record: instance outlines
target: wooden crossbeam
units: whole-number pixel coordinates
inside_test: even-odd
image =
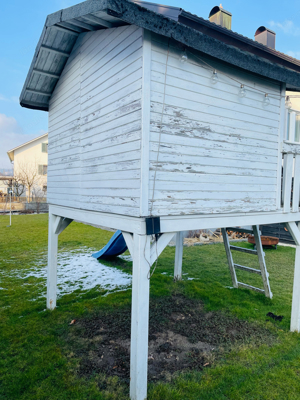
[[[134,257],[134,243],[133,234],[128,232],[122,231],[123,236],[129,251],[132,257],[132,260]]]
[[[73,220],[68,218],[58,217],[57,218],[55,225],[55,234],[59,235],[61,233],[70,225]]]
[[[55,54],[57,54],[65,57],[69,57],[70,55],[71,54],[57,49],[55,49],[45,45],[40,46],[41,50],[43,50],[51,52]]]
[[[84,29],[91,31],[93,31],[97,29],[98,28],[94,26],[84,22],[77,20],[79,19],[74,19],[68,22],[72,24],[73,25],[78,26]]]
[[[106,28],[112,28],[114,25],[110,22],[103,19],[95,16],[91,14],[90,14],[80,17],[86,20],[97,24],[102,26]]]
[[[75,31],[75,32],[79,34],[84,32],[86,31],[81,28],[82,27],[76,26],[68,22],[59,22],[55,25],[57,26],[65,28],[69,30]]]
[[[60,77],[60,75],[57,75],[57,74],[45,71],[43,71],[35,68],[34,67],[33,72],[38,73],[42,75],[57,79],[61,78]]]
[[[26,88],[26,91],[30,93],[36,94],[37,95],[41,95],[49,97],[53,96],[52,95],[52,93],[49,93],[45,92],[32,89]]]
[[[176,232],[172,232],[170,233],[165,233],[160,236],[158,240],[153,243],[150,250],[150,264],[152,265],[156,260],[168,244],[173,237],[175,233]]]
[[[74,36],[78,36],[79,34],[79,32],[76,32],[69,29],[65,27],[54,25],[49,28],[54,29],[58,31],[62,31],[63,32]]]

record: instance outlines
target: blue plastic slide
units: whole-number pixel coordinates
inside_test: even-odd
[[[127,250],[127,246],[121,231],[119,230],[115,232],[115,233],[107,244],[106,246],[105,246],[99,251],[91,255],[93,256],[93,257],[98,259],[103,258],[114,257],[119,255],[123,253]]]

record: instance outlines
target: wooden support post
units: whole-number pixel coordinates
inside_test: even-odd
[[[56,305],[57,279],[57,263],[58,241],[58,234],[54,232],[58,226],[58,220],[61,218],[52,214],[49,209],[49,214],[48,237],[48,260],[47,283],[47,308],[51,310],[55,309]]]
[[[57,287],[57,264],[58,242],[58,235],[68,226],[69,226],[73,219],[66,218],[54,215],[51,211],[51,205],[49,211],[48,236],[48,259],[47,282],[47,308],[53,311],[56,307]]]
[[[177,280],[181,280],[182,278],[182,267],[183,247],[183,232],[177,232],[176,237],[176,243],[175,258],[174,275],[174,279]]]
[[[291,331],[300,332],[300,246],[298,245],[296,246],[295,263],[294,275],[293,292],[292,303],[291,318],[290,329]]]
[[[148,342],[149,320],[149,292],[150,286],[149,282],[150,256],[150,236],[134,234],[133,243],[134,247],[133,266],[132,293],[131,337],[130,372],[130,396],[131,400],[145,400],[147,397],[147,379],[148,357]]]
[[[300,231],[295,222],[291,222],[286,224],[288,229],[296,243],[295,265],[294,274],[293,294],[292,301],[291,321],[290,326],[290,331],[300,332]]]
[[[238,283],[236,275],[236,273],[232,256],[230,249],[230,245],[227,233],[226,228],[221,228],[223,239],[224,244],[227,258],[228,263],[231,276],[232,280],[232,283],[234,288],[238,288]]]
[[[267,271],[265,262],[263,249],[260,236],[259,227],[258,225],[253,225],[252,227],[254,235],[256,248],[257,253],[261,272],[264,288],[266,298],[267,297],[272,298],[272,293],[270,287],[268,276],[268,272]]]

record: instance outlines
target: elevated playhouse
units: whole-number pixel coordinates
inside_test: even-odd
[[[255,42],[231,31],[231,14],[219,7],[212,9],[209,22],[178,8],[123,0],[90,0],[53,14],[47,17],[20,99],[21,106],[49,112],[49,159],[48,174],[49,238],[47,307],[54,310],[56,304],[56,279],[58,235],[74,220],[122,231],[133,260],[131,357],[130,395],[132,400],[144,400],[147,395],[149,288],[150,268],[173,236],[177,233],[175,276],[180,279],[182,258],[182,231],[223,227],[227,256],[234,287],[252,287],[237,281],[232,255],[224,228],[251,225],[255,234],[260,267],[264,288],[258,290],[272,297],[257,224],[285,223],[297,243],[291,324],[291,330],[300,331],[300,233],[295,221],[299,221],[300,148],[295,115],[285,105],[286,90],[295,91],[300,90],[300,62],[276,51],[274,33],[262,27],[257,30]]]

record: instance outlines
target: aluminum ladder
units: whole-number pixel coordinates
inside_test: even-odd
[[[269,279],[269,275],[267,271],[265,260],[265,253],[264,253],[260,237],[261,233],[258,225],[253,225],[252,230],[248,229],[240,228],[236,228],[230,227],[221,229],[225,248],[227,257],[227,259],[234,288],[244,288],[254,290],[260,293],[264,293],[267,298],[272,298],[272,293],[270,288]],[[255,238],[256,250],[230,245],[229,239],[227,234],[227,230],[235,231],[236,232],[253,234]],[[244,266],[234,263],[231,250],[238,251],[258,256],[259,264],[261,269],[256,269]],[[264,289],[257,288],[255,287],[238,281],[236,275],[236,269],[237,269],[261,275],[262,277]]]

